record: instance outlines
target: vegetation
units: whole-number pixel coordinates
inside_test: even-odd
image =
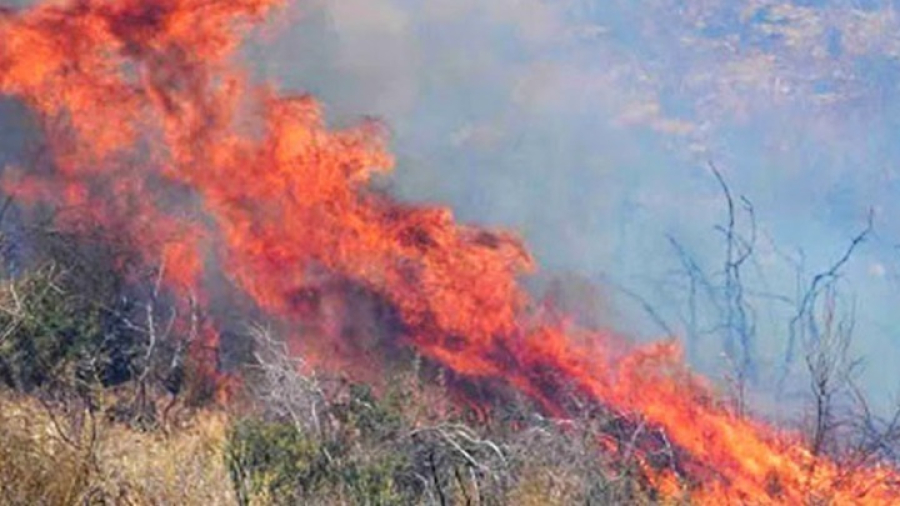
[[[168,432],[135,430],[88,411],[61,416],[61,412],[34,399],[6,392],[0,398],[0,477],[0,505],[136,504],[235,504],[234,494],[226,485],[229,476],[222,457],[228,422],[224,414],[207,411],[198,412],[175,430]]]
[[[418,359],[392,364],[380,385],[364,385],[318,371],[289,353],[273,333],[260,326],[241,330],[241,384],[227,403],[216,402],[209,373],[198,357],[198,329],[203,316],[190,301],[180,301],[161,290],[161,269],[147,270],[126,254],[129,246],[101,237],[64,235],[46,228],[34,228],[20,242],[30,247],[25,265],[13,266],[17,251],[0,247],[5,268],[0,284],[0,505],[137,504],[269,505],[296,504],[450,505],[641,504],[677,504],[677,499],[661,497],[649,483],[639,447],[652,447],[660,467],[673,467],[678,457],[660,432],[595,406],[571,409],[579,418],[557,422],[542,416],[527,400],[497,389],[486,403],[477,396],[453,398],[466,389],[447,386],[457,380]],[[808,356],[815,397],[810,447],[851,466],[880,462],[897,447],[899,416],[885,426],[866,410],[849,425],[838,420],[833,401],[839,388],[851,389],[845,368],[848,327],[835,325]],[[484,405],[492,406],[490,416],[484,416]]]
[[[566,427],[541,417],[527,402],[513,398],[487,422],[475,418],[478,411],[453,400],[442,372],[417,360],[395,366],[388,381],[374,387],[318,374],[285,352],[280,342],[263,328],[252,328],[244,333],[253,355],[244,357],[243,385],[229,403],[216,403],[191,354],[194,329],[179,322],[201,318],[197,313],[185,314],[179,301],[167,299],[158,287],[159,272],[140,272],[137,262],[120,253],[128,246],[34,229],[28,232],[29,263],[5,272],[0,281],[0,477],[0,504],[238,504],[562,504],[653,503],[653,495],[634,468],[614,464],[595,444],[605,429],[596,415]],[[6,247],[3,258],[10,266],[17,253]]]

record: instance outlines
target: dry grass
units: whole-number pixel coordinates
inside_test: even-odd
[[[62,416],[63,410],[45,406],[34,397],[0,393],[0,505],[227,505],[238,504],[225,455],[237,418],[222,412],[202,411],[183,417],[183,421],[167,431],[141,431],[121,423],[76,415]],[[596,448],[579,439],[549,430],[535,431],[543,436],[504,435],[496,447],[473,430],[452,424],[430,431],[416,430],[424,436],[391,441],[347,435],[344,468],[337,463],[317,471],[325,474],[314,492],[303,496],[303,504],[336,505],[361,504],[443,504],[437,499],[443,495],[448,504],[511,504],[530,505],[595,504],[655,504],[638,482],[628,478],[614,479],[603,473]],[[351,487],[361,479],[348,469],[389,478],[423,472],[425,488],[414,493],[383,485],[374,496]],[[265,480],[284,477],[262,473],[263,482],[245,498],[248,505],[286,504],[284,499],[270,494]],[[476,479],[457,458],[454,448],[479,461],[488,475]],[[417,464],[424,455],[437,456],[437,464],[445,466],[431,475]],[[430,486],[440,478],[442,492]],[[299,462],[285,462],[310,472]],[[457,430],[468,437],[454,438]],[[284,443],[276,437],[270,444]],[[385,462],[401,462],[399,467]]]
[[[141,432],[99,420],[70,418],[56,420],[45,407],[33,399],[0,394],[0,505],[120,504],[127,505],[177,504],[230,505],[236,503],[222,455],[227,429],[226,415],[206,412],[197,414],[184,426],[167,435],[161,432]]]

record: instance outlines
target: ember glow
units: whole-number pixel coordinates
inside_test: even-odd
[[[848,476],[837,464],[811,455],[803,446],[766,425],[738,418],[717,403],[708,386],[683,366],[678,345],[668,342],[634,349],[612,336],[583,331],[543,318],[518,281],[535,267],[530,255],[512,234],[458,224],[448,209],[404,205],[370,186],[372,175],[392,169],[383,128],[373,121],[341,132],[328,129],[314,97],[282,95],[269,84],[254,84],[233,53],[247,33],[280,7],[277,0],[73,0],[0,13],[0,92],[27,104],[43,128],[49,164],[6,168],[3,189],[28,206],[50,205],[62,210],[59,225],[74,228],[97,224],[126,236],[136,244],[148,265],[164,263],[163,279],[171,292],[189,294],[200,306],[210,304],[203,285],[207,269],[218,269],[267,315],[303,329],[326,291],[322,279],[347,281],[330,285],[329,297],[352,299],[342,286],[356,286],[384,301],[397,315],[401,343],[471,381],[501,382],[529,396],[550,415],[567,416],[562,392],[573,391],[611,409],[659,428],[686,459],[681,469],[660,468],[644,458],[647,476],[662,493],[676,497],[688,491],[698,503],[802,503],[818,496],[830,496],[839,504],[900,502],[897,472],[884,468],[857,470]],[[326,356],[345,335],[340,325],[322,325],[291,337],[305,354]],[[209,346],[216,346],[213,326],[204,331]]]

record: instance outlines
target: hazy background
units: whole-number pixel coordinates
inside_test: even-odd
[[[855,307],[857,323],[854,353],[865,359],[864,385],[879,404],[888,405],[900,388],[900,327],[896,308],[900,298],[900,145],[897,141],[900,20],[893,1],[553,0],[296,0],[246,52],[261,75],[291,90],[312,92],[323,100],[334,125],[346,124],[365,114],[383,117],[391,128],[399,166],[390,184],[403,198],[451,205],[460,219],[518,230],[537,257],[547,277],[563,278],[576,300],[606,324],[647,340],[665,335],[665,329],[615,286],[642,297],[674,333],[684,337],[685,291],[678,260],[666,236],[676,237],[706,270],[715,271],[723,262],[721,235],[713,228],[726,218],[721,193],[706,164],[711,160],[719,166],[735,193],[745,195],[755,204],[760,230],[752,287],[793,297],[796,293],[795,270],[780,255],[801,261],[810,274],[825,269],[840,257],[873,208],[877,231],[848,264],[841,288],[845,307]],[[786,308],[758,299],[755,361],[760,369],[759,387],[768,390],[786,345]],[[691,363],[717,378],[727,370],[720,337],[714,331],[689,345]],[[0,104],[0,163],[8,162],[21,142],[21,113],[11,104]],[[807,388],[797,374],[794,387]]]
[[[893,2],[866,1],[568,0],[314,0],[294,4],[290,22],[277,22],[277,33],[249,52],[264,74],[291,89],[310,91],[323,99],[336,125],[367,113],[385,118],[391,127],[400,164],[392,185],[405,198],[450,204],[461,219],[519,230],[547,272],[602,282],[598,300],[607,323],[647,339],[664,333],[634,302],[601,281],[609,279],[644,297],[675,332],[683,333],[684,288],[673,274],[679,265],[666,235],[676,237],[712,272],[723,262],[721,236],[713,228],[726,218],[722,195],[706,164],[710,159],[719,166],[736,194],[746,195],[755,205],[760,231],[754,287],[794,297],[796,290],[794,270],[774,248],[802,263],[810,274],[826,269],[842,255],[852,237],[863,228],[869,207],[876,212],[876,233],[847,266],[841,288],[846,308],[856,307],[856,354],[865,358],[864,383],[879,403],[891,402],[900,385],[897,306],[900,229],[897,197],[900,155],[897,138],[900,19]],[[787,315],[776,303],[757,301],[757,360],[764,386],[784,355]],[[724,374],[721,344],[713,334],[692,348],[691,362],[712,375]]]

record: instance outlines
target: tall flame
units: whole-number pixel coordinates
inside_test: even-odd
[[[501,381],[530,396],[550,414],[566,415],[561,393],[570,390],[661,428],[673,444],[689,455],[692,498],[702,503],[800,503],[817,496],[832,496],[836,503],[900,503],[897,472],[887,468],[868,468],[848,477],[836,463],[818,458],[765,425],[738,418],[714,402],[708,387],[684,368],[677,345],[666,342],[627,351],[611,336],[580,332],[540,319],[517,279],[534,268],[532,258],[512,234],[459,225],[447,209],[404,205],[371,188],[372,175],[392,168],[382,128],[374,122],[338,132],[325,127],[321,107],[311,97],[279,95],[271,86],[254,84],[233,56],[243,36],[281,2],[277,0],[69,0],[18,11],[0,11],[0,92],[26,102],[43,128],[52,167],[7,168],[3,188],[27,204],[49,203],[66,210],[59,222],[72,228],[96,222],[132,239],[148,264],[165,259],[165,282],[171,290],[194,294],[200,304],[209,303],[203,292],[203,274],[215,264],[266,313],[288,322],[304,322],[304,300],[323,272],[375,293],[397,310],[403,343],[465,377]],[[683,477],[647,466],[648,476],[662,492],[678,495]],[[296,338],[311,348],[332,337],[326,333]]]

